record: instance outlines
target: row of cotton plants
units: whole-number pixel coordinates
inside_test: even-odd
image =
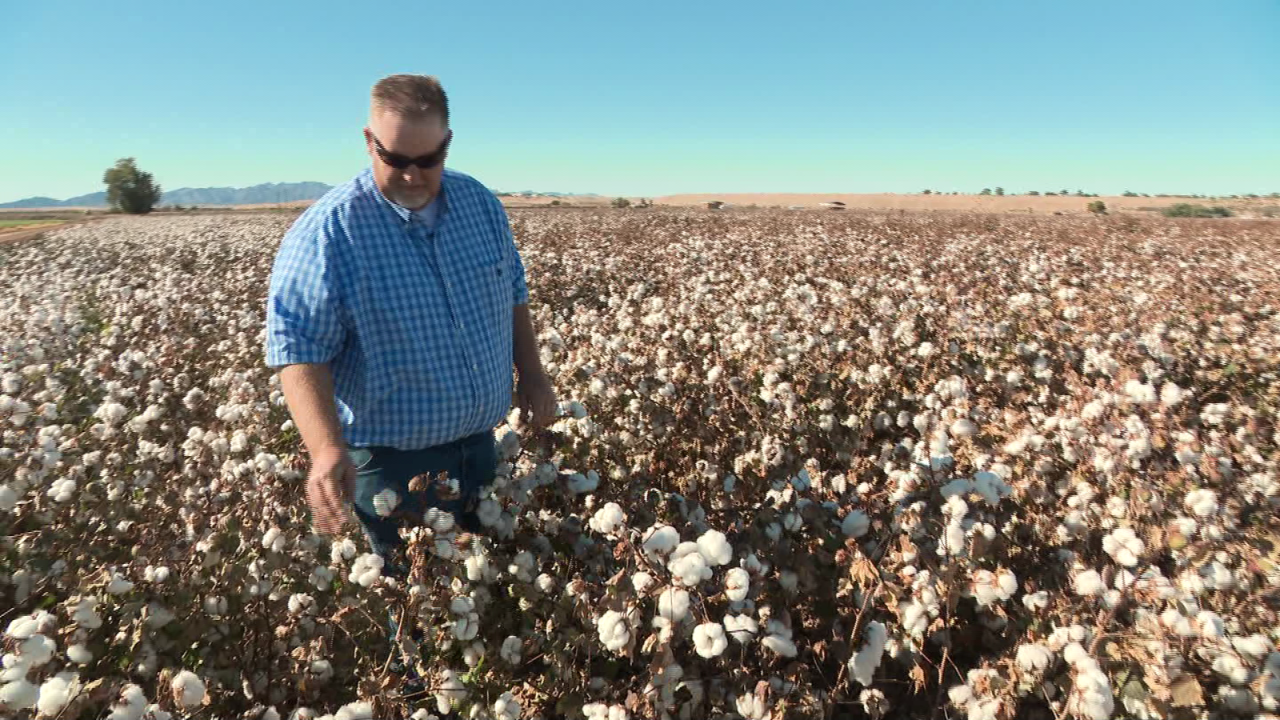
[[[339,539],[312,534],[302,488],[307,465],[274,375],[262,365],[263,302],[272,255],[289,219],[260,216],[111,219],[0,247],[0,574],[0,627],[5,628],[0,717],[394,718],[771,718],[949,713],[974,718],[1236,717],[1280,712],[1280,476],[1276,413],[1280,348],[1280,230],[1269,224],[915,215],[652,212],[512,215],[533,296],[543,361],[563,400],[555,426],[537,431],[514,414],[495,433],[501,464],[479,507],[485,533],[469,536],[436,510],[406,533],[408,577],[396,578],[353,527]],[[395,646],[419,657],[420,691],[389,668],[388,613],[404,628]],[[389,516],[403,500],[391,492],[376,503]]]

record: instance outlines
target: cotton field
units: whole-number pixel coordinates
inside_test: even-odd
[[[263,350],[264,299],[273,254],[292,217],[259,215],[114,218],[0,246],[0,551],[0,717],[297,720],[413,717],[626,719],[967,717],[971,720],[1280,717],[1280,427],[1280,225],[1265,222],[912,214],[513,210],[546,367],[562,400],[561,419],[547,432],[521,426],[517,413],[494,432],[502,463],[480,509],[487,533],[466,537],[447,514],[429,513],[410,534],[411,583],[390,580],[352,523],[345,539],[312,534],[302,486],[307,462]],[[428,690],[410,695],[388,667],[387,612],[424,631],[399,642],[418,646]]]

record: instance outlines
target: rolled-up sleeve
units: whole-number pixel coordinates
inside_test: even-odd
[[[275,257],[268,287],[265,349],[266,365],[276,369],[291,364],[329,362],[339,353],[344,340],[344,327],[340,315],[339,296],[331,253],[333,245],[332,228],[319,217],[303,216],[292,226],[283,239]]]
[[[509,220],[504,207],[499,200],[495,198],[497,221],[504,238],[505,251],[510,254],[513,269],[512,278],[513,304],[518,305],[528,304],[530,298],[523,261],[515,243]]]

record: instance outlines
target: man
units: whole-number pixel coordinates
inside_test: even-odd
[[[285,399],[311,459],[306,496],[318,531],[336,535],[346,525],[348,500],[374,552],[385,558],[384,572],[402,577],[406,569],[398,558],[403,546],[397,528],[406,520],[419,523],[427,506],[450,510],[465,529],[479,530],[474,505],[477,490],[492,480],[496,462],[492,430],[506,415],[512,400],[512,364],[518,372],[517,399],[536,426],[550,422],[556,406],[554,392],[540,362],[529,312],[524,270],[502,203],[474,178],[443,166],[452,135],[445,92],[433,76],[392,75],[375,83],[364,140],[373,165],[329,192],[299,216],[282,241],[271,272],[267,304],[266,363],[279,371]],[[410,492],[412,478],[446,472],[456,497],[429,483]]]

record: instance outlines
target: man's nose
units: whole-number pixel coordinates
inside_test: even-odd
[[[411,164],[401,171],[402,179],[406,184],[420,184],[423,180],[423,172],[421,168]]]

